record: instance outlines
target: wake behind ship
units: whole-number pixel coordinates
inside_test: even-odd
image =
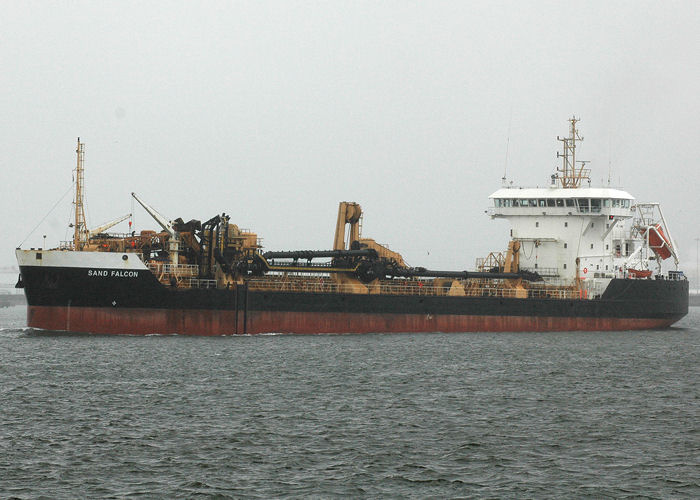
[[[21,274],[17,286],[26,289],[28,326],[47,330],[115,334],[165,334],[224,335],[270,333],[466,332],[481,331],[621,330],[669,327],[688,313],[688,280],[678,268],[677,250],[658,203],[636,203],[630,193],[609,187],[591,188],[589,170],[576,160],[576,146],[581,140],[572,117],[569,136],[563,139],[562,163],[545,189],[504,187],[491,195],[490,217],[510,220],[512,237],[507,249],[477,260],[475,271],[441,271],[409,266],[400,254],[361,234],[362,209],[357,202],[340,202],[333,246],[330,250],[263,251],[257,234],[237,227],[225,213],[204,222],[166,219],[132,192],[133,196],[160,226],[160,230],[109,234],[108,229],[129,218],[131,214],[91,230],[85,224],[83,197],[84,145],[78,140],[77,154],[74,238],[52,249],[16,249]]]

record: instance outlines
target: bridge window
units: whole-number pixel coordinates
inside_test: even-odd
[[[537,207],[537,200],[533,199],[530,199],[529,202],[529,206],[532,207]]]
[[[555,199],[550,199],[552,198],[546,200],[546,202],[548,207],[555,207]]]
[[[585,198],[581,198],[577,200],[578,204],[579,212],[583,212],[585,213],[589,212],[589,199]]]
[[[611,205],[611,199],[603,199],[603,206],[607,208],[609,208]]]
[[[575,204],[573,199],[565,199],[565,203],[566,207],[575,207]]]
[[[556,206],[559,207],[564,207],[564,200],[562,199],[556,199]]]
[[[601,204],[602,200],[597,198],[595,198],[590,200],[591,202],[591,212],[600,212],[601,210]]]
[[[539,207],[545,207],[547,206],[546,202],[547,201],[543,199],[539,199],[538,202]]]

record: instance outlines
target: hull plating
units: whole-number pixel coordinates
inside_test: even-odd
[[[612,280],[600,298],[590,300],[480,297],[463,297],[424,295],[383,295],[287,292],[254,290],[244,286],[227,289],[179,289],[161,285],[150,272],[141,270],[101,269],[97,273],[91,268],[20,266],[28,305],[28,326],[50,330],[99,333],[221,335],[272,333],[462,332],[487,331],[630,330],[668,327],[688,313],[688,282],[665,280]]]
[[[57,331],[86,332],[104,334],[178,334],[211,336],[220,335],[281,333],[317,334],[322,333],[423,332],[548,331],[586,331],[652,329],[668,327],[680,318],[629,318],[526,316],[456,315],[334,313],[274,311],[250,311],[245,317],[232,311],[153,309],[129,309],[53,306],[28,306],[28,326]]]

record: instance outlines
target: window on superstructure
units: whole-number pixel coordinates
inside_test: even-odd
[[[529,202],[529,206],[532,207],[537,207],[537,200],[533,199],[530,199]]]
[[[591,203],[591,212],[600,212],[601,210],[601,204],[602,200],[598,198],[590,199]]]
[[[539,207],[546,207],[547,205],[546,200],[542,199],[539,199],[538,201]]]
[[[539,227],[539,222],[536,221],[535,224],[536,227]]]
[[[568,227],[568,222],[564,222],[564,227]]]
[[[518,199],[513,199],[512,201],[513,207],[519,207],[520,205],[520,200]]]
[[[608,250],[609,249],[609,245],[607,244],[606,243],[605,249]]]
[[[575,207],[575,204],[573,199],[565,199],[565,203],[566,207]]]
[[[609,208],[611,205],[611,200],[609,199],[603,199],[603,206],[607,208]]]
[[[576,200],[578,202],[579,212],[581,212],[585,213],[589,212],[590,202],[589,204],[589,199],[585,198],[581,198]]]
[[[567,264],[563,264],[563,269],[567,269]]]
[[[613,199],[612,202],[612,207],[615,208],[619,208],[621,200],[619,199]]]
[[[568,248],[568,244],[566,243],[564,243],[564,247],[565,249]]]
[[[594,249],[594,244],[590,244],[590,249]]]
[[[546,200],[548,208],[549,207],[554,207],[556,206],[555,201],[555,199],[551,199],[551,198]]]

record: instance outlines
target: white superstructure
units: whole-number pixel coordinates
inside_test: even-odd
[[[551,186],[543,188],[505,187],[491,194],[489,213],[492,218],[505,218],[511,223],[511,238],[520,242],[519,268],[537,272],[549,281],[595,280],[602,285],[614,277],[625,277],[638,271],[649,271],[649,262],[657,262],[660,268],[662,259],[672,255],[676,266],[678,262],[675,247],[658,204],[636,204],[634,197],[625,191],[608,187],[596,188],[590,187],[589,170],[583,168],[584,162],[575,162],[576,141],[581,141],[576,128],[577,118],[572,118],[569,138],[559,140],[564,143],[564,152],[558,155],[565,165],[551,177]],[[583,180],[587,181],[588,187],[581,186]]]

